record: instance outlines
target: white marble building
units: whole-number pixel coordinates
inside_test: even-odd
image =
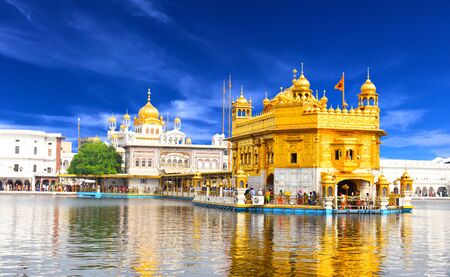
[[[0,190],[34,190],[39,187],[40,183],[50,184],[57,182],[57,174],[60,173],[61,163],[61,144],[64,137],[59,133],[47,133],[42,131],[24,130],[0,130]]]
[[[445,159],[441,158],[437,158],[433,160],[408,160],[386,159],[380,159],[380,167],[387,180],[392,183],[391,190],[395,188],[394,182],[406,169],[414,180],[413,185],[413,196],[440,196],[450,194],[450,158]]]
[[[109,120],[108,140],[124,158],[124,170],[128,177],[128,187],[136,189],[140,192],[147,190],[153,190],[159,186],[159,179],[162,174],[174,173],[187,174],[197,172],[215,172],[226,171],[228,167],[227,143],[224,135],[215,134],[210,145],[200,144],[193,144],[191,139],[182,130],[182,120],[177,116],[173,122],[173,128],[169,130],[169,124],[151,103],[149,89],[147,102],[139,111],[133,122],[134,128],[131,127],[131,116],[127,113],[123,116],[123,120],[117,131],[116,119],[113,115]]]

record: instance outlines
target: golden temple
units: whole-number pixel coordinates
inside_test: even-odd
[[[232,135],[231,139],[233,152],[233,173],[248,175],[248,186],[254,186],[277,191],[289,192],[294,195],[300,190],[309,192],[316,191],[330,197],[344,193],[350,195],[376,195],[374,178],[379,174],[380,164],[380,138],[386,134],[380,127],[380,112],[376,87],[370,78],[369,71],[359,93],[357,106],[349,108],[344,101],[341,107],[332,108],[324,92],[320,99],[316,90],[315,96],[301,65],[302,69],[297,79],[297,70],[293,69],[293,78],[290,87],[283,89],[272,99],[266,97],[263,101],[263,108],[261,113],[254,115],[252,101],[246,98],[242,89],[239,98],[232,102]]]

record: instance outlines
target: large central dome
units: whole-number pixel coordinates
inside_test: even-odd
[[[160,123],[159,115],[159,111],[151,104],[150,99],[150,95],[151,93],[149,88],[148,93],[147,103],[140,109],[138,113],[138,117],[135,121],[135,125],[139,124],[150,123]]]

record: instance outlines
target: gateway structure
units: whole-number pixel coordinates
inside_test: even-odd
[[[247,100],[242,89],[239,98],[232,103],[232,148],[233,174],[243,173],[248,176],[248,186],[266,189],[273,189],[275,193],[288,192],[295,196],[298,191],[309,192],[314,191],[324,196],[333,197],[341,195],[381,196],[380,186],[376,185],[376,178],[379,174],[380,164],[380,138],[386,134],[380,127],[380,112],[376,87],[371,80],[368,72],[367,79],[361,87],[356,107],[348,107],[345,101],[341,107],[330,105],[324,91],[323,95],[320,99],[316,90],[315,96],[301,66],[300,78],[295,77],[297,72],[294,68],[292,83],[287,89],[282,89],[272,100],[266,97],[263,101],[263,109],[261,113],[254,115],[252,101]],[[384,198],[390,192],[384,190]],[[380,179],[384,185],[385,177]]]
[[[228,146],[224,134],[217,134],[212,137],[212,141],[210,145],[192,143],[192,139],[182,131],[182,120],[178,117],[174,118],[172,130],[168,128],[169,123],[152,104],[150,98],[151,93],[149,88],[147,102],[133,119],[133,129],[131,125],[131,117],[126,111],[120,126],[117,131],[117,120],[113,115],[109,120],[108,140],[124,158],[124,175],[119,177],[125,180],[129,189],[134,189],[137,193],[154,192],[160,185],[161,175],[176,174],[193,177],[194,173],[203,173],[224,172],[228,170],[227,162],[228,158],[227,153]],[[189,186],[193,182],[184,182],[184,186]],[[118,180],[110,179],[109,184]]]

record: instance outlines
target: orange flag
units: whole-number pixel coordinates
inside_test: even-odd
[[[339,82],[336,84],[334,88],[337,90],[339,90],[343,92],[344,90],[344,73],[343,73],[341,78]]]

